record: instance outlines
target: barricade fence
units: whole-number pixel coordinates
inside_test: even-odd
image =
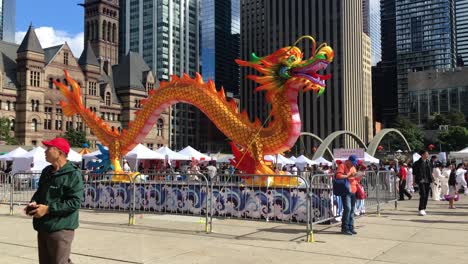
[[[313,225],[331,221],[340,216],[342,210],[341,197],[333,195],[333,182],[334,174],[313,174],[309,172],[301,172],[297,175],[264,175],[204,174],[152,173],[134,177],[127,174],[100,174],[83,172],[84,191],[81,205],[82,209],[126,212],[129,216],[129,225],[135,224],[135,214],[168,214],[204,217],[205,231],[210,233],[213,228],[213,218],[224,219],[228,218],[289,223],[306,224],[307,241],[313,241]],[[38,187],[40,173],[16,173],[12,174],[0,174],[0,203],[9,204],[12,215],[14,206],[26,206]],[[395,207],[398,196],[398,179],[394,172],[382,171],[377,172],[367,171],[360,182],[367,194],[365,208],[376,208],[379,214],[381,204],[395,201]]]

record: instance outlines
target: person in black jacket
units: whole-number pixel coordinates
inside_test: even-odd
[[[450,197],[449,204],[449,209],[455,209],[454,202],[457,191],[456,171],[455,165],[453,164],[449,166],[451,170],[448,182],[449,186],[449,193]]]
[[[426,215],[426,208],[428,200],[430,189],[430,185],[433,181],[432,176],[432,170],[431,165],[428,159],[429,153],[425,150],[421,150],[418,154],[422,157],[413,164],[413,173],[415,182],[419,187],[420,202],[419,203],[419,215],[423,216]]]

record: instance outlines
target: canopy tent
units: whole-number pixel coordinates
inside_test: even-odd
[[[72,149],[71,148],[67,156],[67,159],[72,162],[82,162],[82,155]]]
[[[414,153],[413,156],[413,163],[420,159],[421,157],[418,153]]]
[[[161,154],[165,157],[167,156],[169,160],[190,160],[192,159],[188,156],[180,154],[176,152],[165,146],[164,146],[155,151]]]
[[[278,155],[266,155],[264,156],[264,160],[274,162],[272,163],[285,165],[290,164],[294,164],[294,162],[285,157],[280,154],[276,154]]]
[[[216,162],[219,163],[230,163],[230,159],[234,159],[234,155],[230,154],[229,155],[225,155],[216,159]]]
[[[365,163],[372,164],[376,164],[380,163],[380,160],[372,156],[366,152],[364,152],[364,158],[358,158],[358,160],[362,160]],[[340,159],[335,159],[335,161],[339,160],[343,161],[348,159],[346,158],[338,158]]]
[[[15,149],[1,156],[0,155],[0,160],[5,161],[11,161],[16,157],[20,157],[28,153],[27,151],[20,147],[19,147]]]
[[[86,154],[92,153],[91,152],[89,148],[84,148],[82,149],[78,152],[81,156],[82,156]]]
[[[450,152],[450,158],[461,159],[468,159],[468,147],[465,148],[459,151],[455,152]]]
[[[45,149],[39,146],[21,156],[13,158],[13,164],[12,171],[13,173],[18,172],[39,172],[43,170],[47,166],[51,164],[46,161],[45,154]]]
[[[331,166],[333,163],[329,161],[322,157],[320,157],[318,158],[314,160],[313,159],[314,164],[318,165],[322,164],[323,165]]]
[[[187,147],[177,153],[181,154],[188,157],[193,158],[197,160],[205,160],[203,161],[215,160],[215,158],[207,155],[203,154],[192,147],[191,146],[187,146]]]
[[[138,161],[141,160],[164,160],[165,156],[164,155],[152,150],[145,146],[141,144],[139,144],[129,152],[127,154],[125,157],[127,160],[129,164],[130,168],[135,168],[133,169],[137,170]]]
[[[306,164],[310,165],[314,164],[314,162],[303,155],[300,156],[294,160],[294,161],[296,165],[299,170],[303,170],[306,165]]]
[[[289,160],[294,161],[297,159],[295,156],[291,156],[289,159]]]

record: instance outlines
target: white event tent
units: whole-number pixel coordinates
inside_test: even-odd
[[[314,160],[313,159],[314,164],[318,165],[322,164],[323,165],[331,166],[333,163],[329,161],[322,157],[320,157],[318,158]]]
[[[455,152],[450,152],[449,156],[450,158],[461,159],[468,159],[468,147],[465,148],[459,151]]]
[[[264,160],[273,162],[275,164],[287,165],[288,164],[294,164],[294,162],[285,157],[280,154],[276,154],[278,155],[266,155],[264,156]]]
[[[372,156],[366,152],[364,152],[364,158],[358,158],[358,160],[362,160],[364,163],[373,164],[379,164],[380,162],[380,160]],[[341,158],[339,159],[335,159],[336,162],[336,160],[340,160],[342,161],[347,160],[347,158]]]
[[[129,152],[126,154],[125,158],[126,158],[128,162],[130,167],[133,168],[137,169],[137,165],[139,160],[164,160],[165,156],[162,154],[152,150],[141,144],[139,144]]]
[[[186,156],[190,157],[200,161],[201,160],[206,161],[215,160],[215,158],[204,154],[198,151],[192,147],[191,146],[187,146],[187,147],[176,153]]]
[[[316,164],[313,161],[303,155],[302,155],[297,158],[296,157],[295,161],[294,161],[296,165],[299,170],[303,170],[304,168],[307,164],[309,165]]]
[[[164,146],[155,151],[157,152],[164,155],[164,157],[166,157],[166,155],[169,160],[190,160],[192,159],[188,156],[180,154],[176,152],[165,146]]]
[[[19,147],[15,149],[1,156],[0,155],[0,160],[3,161],[11,161],[14,159],[12,158],[20,157],[29,152],[20,147]]]

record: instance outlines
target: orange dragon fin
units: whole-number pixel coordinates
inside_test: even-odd
[[[256,164],[255,160],[254,159],[249,153],[245,151],[239,150],[233,142],[228,142],[231,146],[234,157],[235,158],[230,160],[231,164],[232,165],[240,170],[244,171],[247,174],[254,174],[256,170],[255,164]]]
[[[80,112],[84,108],[81,95],[80,87],[69,75],[68,71],[64,70],[65,75],[67,81],[71,87],[71,89],[66,85],[60,82],[53,80],[53,82],[60,90],[62,94],[68,102],[60,101],[60,104],[65,115],[66,116],[71,116]]]

